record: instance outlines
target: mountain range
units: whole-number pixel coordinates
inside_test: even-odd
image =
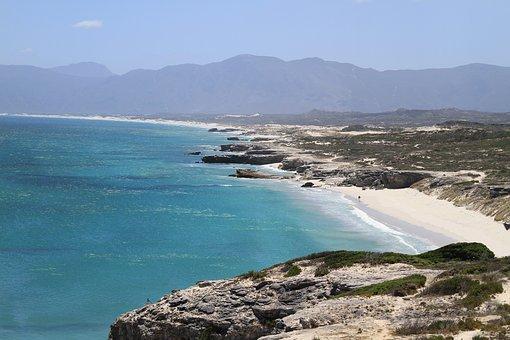
[[[278,114],[304,113],[311,110],[379,112],[401,108],[428,109],[450,107],[491,112],[510,111],[510,68],[484,64],[471,64],[456,67],[418,70],[396,70],[380,71],[348,64],[314,58],[286,61],[273,57],[241,55],[222,61],[203,65],[185,64],[165,67],[158,70],[137,69],[121,75],[114,74],[102,65],[94,63],[81,63],[51,68],[17,65],[0,65],[0,112],[21,113],[131,114],[185,114],[202,113],[225,114],[251,114],[255,113]]]

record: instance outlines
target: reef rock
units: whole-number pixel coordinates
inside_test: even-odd
[[[201,160],[205,163],[227,163],[240,164],[263,165],[268,164],[277,163],[281,162],[285,157],[285,155],[281,154],[260,155],[238,154],[231,154],[227,155],[220,155],[204,156]]]

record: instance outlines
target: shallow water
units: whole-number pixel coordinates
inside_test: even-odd
[[[205,129],[128,122],[96,121],[0,116],[0,338],[19,339],[101,339],[107,336],[109,324],[121,313],[143,305],[147,298],[154,301],[172,289],[185,287],[199,280],[225,278],[304,254],[331,249],[359,249],[413,252],[427,246],[420,241],[386,228],[358,212],[343,197],[321,190],[309,190],[285,181],[246,180],[229,177],[233,170],[233,166],[197,164],[200,157],[187,155],[189,151],[209,150],[226,141],[226,134],[208,133]]]

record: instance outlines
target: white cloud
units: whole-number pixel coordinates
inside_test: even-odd
[[[33,53],[33,49],[29,47],[23,49],[22,48],[19,52],[27,54]]]
[[[77,28],[90,29],[97,29],[102,27],[103,23],[101,20],[82,20],[84,21],[75,22],[77,23],[73,24],[73,27]]]

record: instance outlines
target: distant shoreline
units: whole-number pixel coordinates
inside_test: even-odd
[[[144,118],[140,116],[121,116],[97,115],[83,116],[79,115],[33,114],[0,113],[0,116],[25,117],[39,118],[60,119],[88,120],[101,121],[107,121],[130,122],[153,124],[176,126],[184,126],[202,128],[225,127],[226,125],[211,123],[207,123],[192,121],[185,121],[156,118]]]
[[[465,209],[444,200],[437,199],[433,196],[424,194],[414,189],[390,189],[380,190],[368,189],[364,190],[358,187],[345,187],[319,184],[321,188],[337,192],[352,203],[354,207],[361,210],[374,220],[395,231],[424,239],[435,246],[440,246],[457,241],[476,242],[481,242],[487,245],[498,256],[505,256],[510,255],[510,249],[507,245],[510,240],[510,233],[505,231],[501,224],[479,212]],[[190,121],[183,121],[163,119],[146,119],[138,117],[92,116],[17,114],[0,114],[2,116],[31,117],[65,119],[74,119],[133,122],[177,126],[184,126],[202,128],[234,127],[247,131],[247,127]],[[293,178],[300,183],[304,183],[305,179]],[[357,202],[357,196],[361,196],[361,201]]]

